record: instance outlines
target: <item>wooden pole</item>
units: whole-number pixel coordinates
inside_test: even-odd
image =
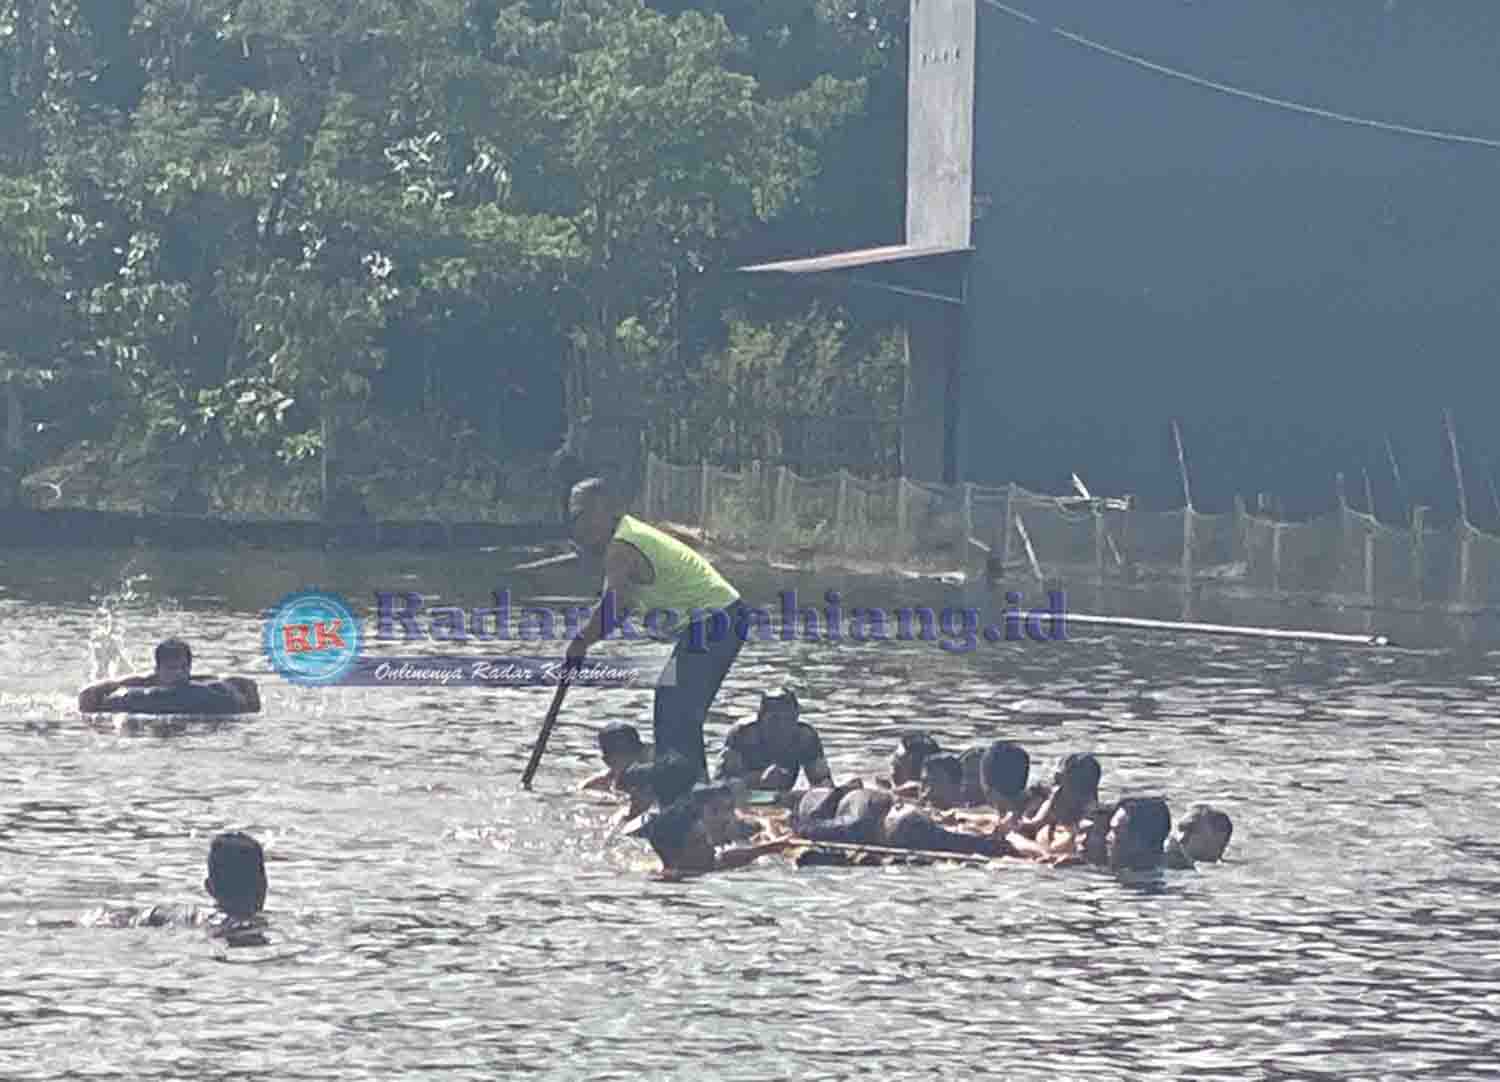
[[[847,468],[839,467],[835,516],[835,535],[840,548],[844,547],[845,532],[848,510],[848,490],[849,474]]]
[[[1456,436],[1456,429],[1451,410],[1444,410],[1444,420],[1451,452],[1459,505],[1459,578],[1457,603],[1467,605],[1469,598],[1471,527],[1469,507]]]
[[[1016,513],[1014,517],[1015,526],[1023,543],[1030,564],[1038,582],[1045,586],[1045,577],[1030,538],[1020,514]]]
[[[1400,518],[1408,519],[1412,512],[1412,505],[1406,490],[1401,474],[1398,461],[1389,434],[1385,438],[1385,448],[1400,502]]]
[[[647,451],[645,463],[645,476],[643,484],[642,505],[642,517],[648,521],[652,521],[655,517],[655,500],[657,465],[657,458],[654,451]]]
[[[1470,522],[1469,507],[1456,437],[1456,431],[1452,416],[1451,410],[1444,410],[1445,425],[1451,452],[1457,490],[1461,523],[1466,525]]]
[[[1193,578],[1194,507],[1191,492],[1189,473],[1186,464],[1184,447],[1178,423],[1174,419],[1171,423],[1184,497],[1184,514],[1182,565],[1183,587],[1190,594]]]
[[[522,776],[521,783],[523,788],[529,790],[538,768],[552,730],[555,726],[570,681],[565,672],[560,681],[552,702],[543,722],[527,765]]]
[[[1095,571],[1096,583],[1102,587],[1105,577],[1106,555],[1105,531],[1102,501],[1095,501],[1093,506],[1094,522]]]
[[[1425,562],[1424,555],[1425,513],[1427,507],[1417,506],[1412,509],[1412,572],[1415,600],[1422,601],[1424,596]]]
[[[1008,566],[1010,561],[1013,526],[1015,495],[1017,486],[1013,482],[1007,484],[1007,493],[1004,516],[1003,535],[1003,540],[1000,546],[1002,573]]]
[[[969,482],[962,482],[962,510],[959,536],[957,540],[960,547],[960,552],[966,557],[968,539],[973,535],[973,484]]]
[[[1373,518],[1377,518],[1373,495],[1373,491],[1370,474],[1366,467],[1362,467],[1364,483],[1366,506],[1366,512]]]
[[[1281,589],[1281,574],[1282,524],[1279,520],[1272,519],[1272,589],[1274,593],[1279,593]]]
[[[700,506],[699,510],[700,528],[703,539],[707,541],[709,534],[709,527],[710,467],[706,458],[700,458]]]

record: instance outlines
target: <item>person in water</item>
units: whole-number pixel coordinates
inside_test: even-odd
[[[263,846],[249,834],[237,831],[218,834],[212,841],[207,859],[208,871],[203,887],[216,904],[212,910],[197,906],[152,906],[146,909],[132,908],[105,912],[90,923],[119,927],[205,927],[214,935],[246,942],[258,941],[258,932],[264,925],[263,910],[268,888]]]
[[[1139,871],[1160,868],[1165,864],[1165,844],[1171,832],[1171,815],[1166,801],[1159,797],[1130,797],[1121,800],[1110,817],[1104,843],[1108,865],[1115,870]]]
[[[982,835],[948,830],[934,821],[917,807],[897,805],[897,797],[892,791],[879,788],[867,789],[857,780],[841,786],[815,789],[806,793],[793,818],[793,833],[803,840],[990,857],[1013,855],[1007,839],[1002,834]]]
[[[909,786],[911,795],[919,793],[924,761],[930,756],[940,754],[941,748],[936,740],[928,733],[918,730],[912,730],[902,734],[889,762],[889,781],[892,788],[901,791]]]
[[[817,729],[800,720],[800,706],[795,693],[785,690],[763,694],[756,719],[733,724],[726,735],[715,771],[715,780],[746,783],[751,789],[784,791],[792,789],[800,772],[806,776],[809,786],[832,785],[832,776]]]
[[[702,613],[702,624],[690,624],[677,633],[672,656],[664,673],[675,672],[675,679],[657,681],[653,714],[654,741],[658,754],[671,749],[696,764],[705,780],[708,773],[703,731],[709,708],[748,635],[748,612],[737,589],[692,547],[624,512],[602,479],[594,476],[572,486],[569,509],[571,535],[582,550],[602,557],[605,572],[599,605],[567,649],[567,661],[579,665],[590,647],[627,619],[667,609],[681,617],[689,613]]]
[[[995,808],[998,818],[996,830],[1008,834],[1019,823],[1024,812],[1030,768],[1030,755],[1019,745],[1009,741],[996,741],[983,751],[981,759],[981,786],[985,799]]]
[[[107,700],[122,689],[137,688],[190,688],[211,693],[205,704],[214,708],[203,712],[228,713],[254,713],[260,710],[258,688],[254,681],[241,677],[194,676],[192,672],[192,655],[190,646],[184,641],[174,638],[158,643],[154,653],[155,667],[150,674],[132,675],[116,680],[103,680],[82,689],[78,697],[78,707],[81,713],[92,713],[107,709]]]
[[[963,794],[963,766],[959,756],[948,753],[927,756],[924,760],[921,778],[920,801],[934,808],[945,811],[965,805]]]
[[[655,775],[653,783],[662,806],[660,810],[645,817],[629,834],[646,839],[661,860],[663,877],[678,878],[741,867],[766,855],[784,850],[791,842],[790,835],[757,845],[738,844],[746,839],[748,825],[737,816],[733,791],[728,785],[691,785],[696,773],[693,764],[673,753],[651,770]],[[689,784],[684,792],[683,781]]]
[[[606,725],[598,734],[598,747],[606,769],[584,781],[579,788],[586,790],[621,790],[621,778],[627,769],[641,765],[649,765],[654,759],[654,748],[643,742],[636,727],[623,722],[613,722]]]
[[[1047,799],[1036,812],[1022,821],[1016,828],[1021,834],[1034,838],[1045,827],[1051,835],[1059,827],[1067,829],[1075,828],[1097,802],[1102,770],[1096,757],[1087,753],[1073,753],[1062,758],[1054,772],[1052,789]]]
[[[1232,837],[1233,824],[1228,814],[1206,803],[1193,806],[1178,824],[1171,849],[1193,863],[1212,863],[1220,861]]]

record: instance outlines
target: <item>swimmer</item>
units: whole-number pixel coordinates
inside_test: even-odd
[[[897,806],[895,794],[882,788],[866,789],[855,782],[829,790],[816,790],[806,795],[794,819],[794,834],[807,841],[876,846],[913,850],[993,857],[1012,855],[1011,847],[1003,835],[981,835],[947,830],[914,806]]]
[[[649,765],[654,759],[654,749],[643,742],[636,727],[622,722],[612,722],[600,730],[597,738],[600,754],[606,769],[582,782],[581,790],[619,790],[621,777],[626,769],[640,765]]]
[[[1171,832],[1171,815],[1165,800],[1159,797],[1129,797],[1120,801],[1109,821],[1108,831],[1104,840],[1108,865],[1115,870],[1148,870],[1162,867],[1165,861],[1164,846]]]
[[[156,687],[160,688],[177,687],[212,688],[223,692],[223,708],[213,711],[223,713],[257,713],[261,708],[255,681],[241,677],[193,676],[192,671],[192,654],[188,643],[178,639],[167,639],[155,648],[155,669],[151,674],[133,675],[116,680],[103,680],[82,689],[78,697],[78,707],[81,713],[92,713],[106,709],[106,699],[123,689]]]
[[[660,877],[668,879],[678,879],[742,867],[764,856],[784,850],[793,842],[789,835],[757,845],[726,844],[726,835],[733,832],[734,800],[729,786],[704,786],[679,797],[645,820],[630,834],[646,839],[662,862]],[[696,766],[687,767],[696,777]]]
[[[729,729],[716,767],[715,780],[745,784],[749,789],[787,791],[793,787],[800,772],[805,775],[809,786],[832,784],[832,777],[817,729],[800,720],[800,706],[794,693],[788,690],[763,695],[756,719],[736,723]]]
[[[218,834],[212,841],[207,861],[208,873],[202,886],[217,905],[211,911],[197,906],[152,906],[146,909],[133,908],[102,912],[85,923],[115,927],[206,927],[212,935],[245,943],[264,941],[258,932],[265,926],[262,912],[268,888],[263,848],[255,838],[242,831]]]
[[[1233,834],[1233,823],[1227,813],[1208,804],[1196,804],[1178,824],[1168,850],[1174,866],[1181,866],[1184,859],[1188,866],[1197,863],[1213,863],[1221,860]]]
[[[1098,800],[1098,790],[1102,772],[1099,762],[1092,754],[1074,753],[1064,757],[1055,769],[1052,791],[1043,805],[1019,824],[1016,829],[1020,833],[1033,838],[1045,827],[1051,834],[1055,827],[1074,828]]]
[[[959,759],[962,770],[962,784],[959,807],[982,807],[990,803],[986,796],[983,784],[982,771],[983,758],[987,749],[980,746],[972,746],[960,753]]]
[[[630,796],[629,804],[616,818],[616,824],[623,824],[638,817],[655,804],[665,807],[679,800],[691,791],[699,776],[697,769],[686,757],[675,752],[669,752],[651,762],[628,767],[619,774],[616,787]]]
[[[959,756],[947,753],[928,756],[924,759],[921,778],[921,787],[919,799],[937,809],[946,811],[961,806],[963,802],[963,769]]]
[[[994,807],[999,818],[997,829],[1007,833],[1019,823],[1024,811],[1030,767],[1030,757],[1023,747],[1009,741],[996,741],[983,751],[980,766],[980,779],[984,798]]]
[[[916,730],[902,733],[896,750],[890,758],[889,785],[900,792],[909,787],[908,793],[914,797],[919,792],[923,764],[928,756],[942,753],[937,741],[928,733]]]

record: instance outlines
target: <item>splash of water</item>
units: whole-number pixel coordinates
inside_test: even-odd
[[[127,563],[118,586],[108,594],[90,598],[97,603],[96,617],[89,637],[89,651],[92,662],[91,682],[115,677],[138,671],[128,652],[122,610],[142,602],[145,597],[136,587],[150,578],[144,573],[131,574]]]

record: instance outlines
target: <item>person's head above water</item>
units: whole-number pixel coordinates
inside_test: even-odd
[[[622,722],[612,722],[603,727],[598,734],[598,744],[601,756],[608,767],[613,770],[622,768],[635,763],[644,746],[638,730],[632,725]]]
[[[155,649],[155,675],[158,682],[163,685],[172,685],[185,683],[191,678],[192,656],[190,647],[186,642],[179,639],[172,638],[159,643]]]
[[[959,756],[949,753],[941,753],[924,758],[922,769],[922,799],[936,807],[944,809],[958,806],[962,800],[963,772]]]
[[[1199,804],[1192,807],[1177,826],[1177,840],[1183,851],[1193,862],[1210,863],[1220,860],[1232,836],[1233,824],[1227,813],[1210,805]]]
[[[223,912],[230,917],[244,919],[252,917],[263,907],[268,887],[262,847],[256,839],[242,831],[218,834],[212,841],[208,859],[208,875],[203,885]]]
[[[1029,776],[1030,764],[1029,754],[1020,746],[1010,741],[994,741],[984,752],[981,762],[981,776],[983,789],[987,799],[1003,812],[1019,811],[1023,801]]]
[[[767,738],[772,742],[778,744],[790,743],[795,735],[796,727],[800,719],[800,704],[794,692],[788,689],[777,689],[762,694],[757,714],[757,720]]]
[[[1171,815],[1165,800],[1160,797],[1131,797],[1120,800],[1110,820],[1105,842],[1108,861],[1113,868],[1146,869],[1160,866],[1164,860],[1164,845],[1171,831]]]
[[[737,821],[735,792],[732,786],[722,783],[707,785],[698,785],[692,792],[708,840],[715,845],[731,842]]]
[[[585,549],[596,550],[606,547],[619,524],[621,510],[612,492],[602,477],[590,477],[572,486],[569,497],[569,522],[572,539]]]
[[[890,765],[891,780],[893,785],[899,786],[921,778],[924,761],[930,756],[941,753],[941,748],[933,737],[925,732],[913,730],[902,734],[897,749],[891,756]]]
[[[1074,822],[1096,803],[1102,772],[1099,762],[1091,753],[1073,753],[1064,757],[1059,763],[1054,774],[1054,817],[1064,822]]]
[[[691,792],[698,780],[699,772],[698,766],[675,752],[667,752],[652,763],[633,766],[622,772],[620,786],[630,792],[650,792],[663,808],[677,801]]]

